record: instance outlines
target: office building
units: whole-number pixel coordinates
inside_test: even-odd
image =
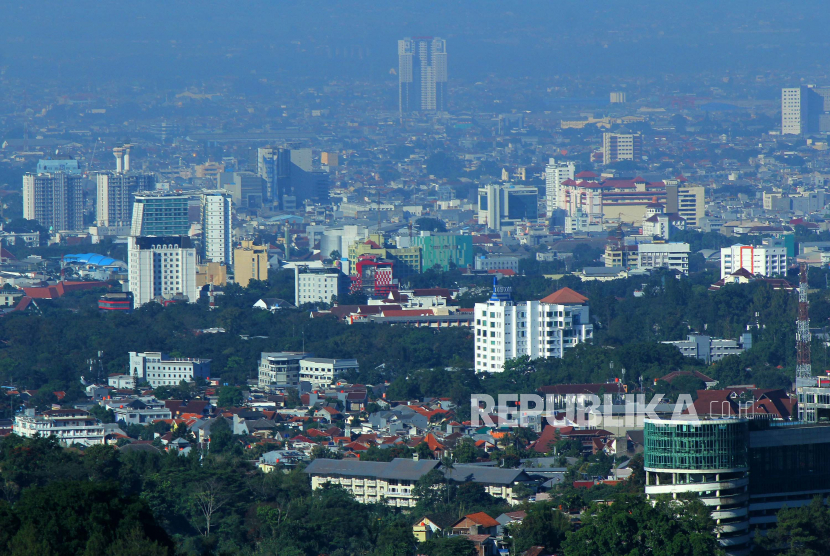
[[[130,234],[134,236],[188,236],[190,229],[188,213],[189,197],[183,194],[172,194],[160,191],[150,192],[146,191],[135,194]]]
[[[178,386],[181,381],[193,382],[195,378],[208,379],[210,375],[210,366],[211,360],[194,358],[173,358],[166,354],[159,352],[129,352],[130,374],[139,382],[145,381],[155,388],[161,386]]]
[[[266,197],[266,181],[259,175],[252,172],[224,172],[219,175],[218,180],[219,187],[227,191],[231,194],[234,204],[239,208],[256,209],[261,208]]]
[[[243,240],[240,246],[234,249],[234,281],[242,287],[247,287],[251,280],[257,280],[266,281],[268,278],[268,272],[269,266],[267,248],[266,246],[254,245],[253,241],[247,240]]]
[[[487,271],[494,270],[509,270],[518,273],[519,271],[519,257],[514,256],[494,255],[482,255],[475,258],[475,270],[483,270]]]
[[[701,186],[689,185],[685,178],[680,179],[674,179],[664,180],[666,191],[666,199],[665,212],[669,214],[676,214],[684,219],[687,227],[699,227],[705,215],[705,188]]]
[[[472,235],[421,231],[419,235],[412,237],[413,246],[421,248],[421,255],[422,267],[424,271],[438,267],[445,271],[455,268],[464,268],[471,267],[474,262]]]
[[[223,263],[228,266],[233,266],[233,231],[232,220],[233,208],[230,194],[225,192],[213,191],[201,194],[202,252],[202,260],[217,263]]]
[[[749,333],[744,333],[739,340],[733,340],[712,338],[706,335],[688,335],[686,340],[674,341],[662,341],[663,344],[673,345],[679,349],[684,356],[700,359],[708,364],[716,362],[730,355],[739,355],[752,347],[752,335]]]
[[[790,134],[799,135],[811,133],[830,133],[830,87],[801,86],[782,89],[782,135]]]
[[[156,182],[154,174],[132,172],[128,173],[105,172],[97,174],[97,207],[96,222],[98,226],[131,226],[135,193],[154,190]]]
[[[352,370],[356,371],[360,368],[356,359],[342,359],[310,358],[312,357],[300,360],[300,381],[306,381],[310,383],[313,388],[321,388],[333,385],[337,382],[339,376],[344,373]]]
[[[406,241],[399,241],[397,247],[383,247],[385,242],[382,234],[369,234],[367,240],[363,241],[358,240],[350,244],[347,251],[341,253],[348,256],[348,268],[355,277],[358,273],[357,268],[358,260],[363,256],[370,255],[383,260],[389,260],[395,262],[395,278],[404,278],[411,275],[420,273],[425,267],[422,260],[423,250],[417,245],[409,244],[407,236]]]
[[[758,275],[769,277],[786,274],[787,264],[787,248],[782,246],[764,246],[758,247],[738,244],[728,247],[721,248],[721,279],[725,278],[731,274],[742,268],[754,276]]]
[[[399,71],[399,114],[422,111],[446,111],[447,82],[448,78],[446,41],[436,37],[415,37],[398,40]]]
[[[300,361],[310,354],[299,352],[262,352],[258,369],[258,383],[260,388],[268,390],[274,388],[297,387],[299,383],[300,367]]]
[[[549,220],[553,218],[555,212],[559,206],[559,202],[562,182],[569,179],[573,180],[575,176],[575,164],[572,162],[561,162],[557,163],[554,158],[550,158],[548,164],[545,169],[546,191],[546,213]]]
[[[23,218],[37,221],[41,226],[54,231],[68,231],[79,230],[83,228],[83,203],[82,176],[78,174],[72,174],[61,172],[56,173],[26,174],[23,178]]]
[[[514,227],[518,222],[535,222],[538,217],[538,189],[533,186],[521,186],[510,184],[490,184],[478,188],[478,223],[484,225],[493,230],[500,230],[504,228]]]
[[[637,268],[641,270],[652,270],[658,268],[665,268],[685,274],[689,274],[689,257],[690,247],[688,243],[653,243],[651,244],[639,244],[637,247]]]
[[[308,303],[333,303],[337,299],[341,299],[348,294],[351,283],[350,279],[337,268],[314,268],[295,266],[295,305],[299,306]]]
[[[258,149],[257,167],[259,176],[265,180],[266,197],[269,202],[283,210],[295,210],[302,202],[311,201],[321,202],[327,200],[329,188],[329,173],[324,171],[315,170],[312,158],[312,150],[308,148],[264,147]]]
[[[519,302],[513,301],[509,288],[494,286],[494,293],[487,302],[475,304],[475,372],[502,372],[505,361],[526,355],[532,359],[553,357],[562,358],[566,350],[591,339],[593,335],[593,326],[590,322],[588,299],[569,288],[563,288],[540,300]]]
[[[23,414],[15,417],[12,432],[18,436],[31,438],[36,436],[47,437],[55,437],[63,446],[70,446],[74,444],[89,446],[104,443],[104,426],[94,417],[84,410],[63,408],[45,411],[38,416],[33,409],[26,409]]]
[[[627,103],[626,96],[626,92],[611,92],[609,96],[610,103],[612,104]]]
[[[198,300],[198,291],[196,285],[197,262],[196,251],[188,237],[177,236],[173,237],[130,237],[128,253],[129,283],[129,290],[133,295],[135,308],[155,300],[168,300],[179,299],[194,303]]]
[[[751,535],[775,526],[778,512],[785,506],[792,508],[809,504],[815,496],[826,497],[830,491],[830,474],[827,470],[827,463],[830,459],[830,425],[771,420],[766,414],[748,412],[728,418],[705,418],[661,420],[646,419],[644,431],[644,466],[646,474],[646,495],[650,498],[666,494],[673,497],[689,492],[698,494],[702,502],[711,508],[719,542],[726,553],[735,556],[747,554],[751,547]]]
[[[642,159],[643,146],[641,134],[637,133],[624,134],[605,132],[603,135],[602,151],[604,164],[610,164],[621,161],[638,161]]]

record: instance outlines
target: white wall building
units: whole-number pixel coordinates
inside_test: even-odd
[[[297,387],[299,383],[300,369],[300,361],[310,354],[299,352],[262,352],[260,362],[258,369],[258,376],[259,386],[263,388],[289,386]]]
[[[333,295],[339,297],[348,294],[349,278],[337,268],[327,268],[317,269],[305,267],[295,266],[295,305],[299,306],[306,303],[331,303]]]
[[[130,374],[139,381],[143,380],[147,382],[154,388],[164,385],[169,386],[177,386],[181,381],[192,382],[195,377],[207,379],[210,375],[210,359],[182,358],[172,358],[160,352],[129,352],[130,366]]]
[[[532,359],[552,357],[561,358],[566,350],[593,338],[593,326],[590,322],[587,298],[568,288],[564,288],[538,301],[513,302],[509,289],[496,287],[493,296],[485,303],[476,303],[475,308],[475,372],[502,372],[505,361],[525,355]]]
[[[638,268],[641,270],[649,270],[657,268],[666,268],[688,274],[689,272],[689,257],[690,247],[688,243],[654,243],[652,244],[640,244],[637,246]]]
[[[228,266],[233,266],[233,254],[232,199],[229,193],[214,191],[203,193],[201,197],[202,245],[202,258],[206,261],[224,263]]]
[[[515,272],[519,272],[519,257],[511,256],[490,255],[486,256],[482,255],[475,258],[475,270],[511,270]]]
[[[186,296],[188,301],[194,304],[198,299],[198,290],[196,284],[197,261],[195,248],[191,247],[190,238],[177,236],[175,237],[130,237],[128,253],[129,281],[129,291],[133,293],[135,309],[158,298],[172,299],[178,295]]]
[[[806,132],[808,104],[807,99],[807,92],[806,88],[800,87],[782,88],[782,134],[790,134],[799,135]]]
[[[721,279],[742,268],[754,275],[761,275],[767,277],[785,274],[787,267],[787,258],[786,247],[772,247],[768,246],[758,247],[738,244],[728,247],[721,248]]]
[[[300,380],[310,382],[313,388],[326,387],[336,383],[339,375],[346,371],[351,369],[358,370],[359,366],[355,359],[306,358],[300,361]]]
[[[13,433],[25,437],[33,437],[37,435],[44,437],[55,436],[60,443],[68,446],[76,443],[87,446],[104,443],[104,427],[98,420],[90,415],[87,411],[75,409],[61,409],[45,411],[40,415],[36,415],[34,409],[27,409],[23,415],[16,416],[13,426]]]
[[[557,163],[554,158],[550,158],[545,170],[546,184],[546,205],[547,217],[550,218],[559,205],[560,193],[560,189],[562,182],[568,179],[573,180],[575,175],[575,164],[572,162],[563,162]]]

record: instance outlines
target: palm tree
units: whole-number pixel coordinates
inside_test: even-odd
[[[447,493],[447,504],[449,504],[449,477],[446,471],[452,471],[454,468],[454,462],[451,454],[449,455],[445,455],[442,459],[442,465],[445,471],[444,475],[445,477],[445,486]]]

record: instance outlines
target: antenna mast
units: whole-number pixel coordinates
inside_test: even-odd
[[[813,376],[811,366],[811,337],[809,323],[809,305],[807,293],[808,284],[807,281],[807,267],[806,263],[800,263],[800,281],[798,291],[799,300],[798,305],[798,315],[796,332],[797,352],[796,380],[797,384],[801,383],[812,382]]]

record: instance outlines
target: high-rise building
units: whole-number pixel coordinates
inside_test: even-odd
[[[224,172],[219,175],[218,180],[219,187],[231,193],[234,204],[239,208],[243,208],[256,209],[261,207],[266,196],[266,181],[259,175],[252,172]]]
[[[158,191],[154,192],[142,192],[135,195],[131,226],[131,236],[188,236],[190,227],[188,215],[189,196],[182,194],[173,194]]]
[[[415,37],[398,40],[399,67],[398,71],[399,83],[399,110],[401,114],[416,111],[444,111],[446,107],[447,73],[447,58],[446,41],[436,37]]]
[[[553,357],[560,358],[564,356],[565,351],[591,339],[593,335],[593,326],[590,322],[587,298],[568,288],[563,288],[538,301],[513,302],[510,288],[494,286],[493,296],[486,302],[475,304],[475,372],[502,372],[506,361],[525,355],[533,359]]]
[[[554,158],[550,158],[545,170],[546,184],[546,212],[549,220],[553,217],[554,213],[558,207],[561,187],[562,182],[568,179],[574,180],[575,174],[575,164],[572,162],[561,162],[557,163]]]
[[[134,172],[126,173],[104,172],[97,175],[97,209],[96,221],[99,226],[131,226],[134,199],[134,195],[139,192],[155,190],[155,174]]]
[[[167,300],[185,298],[192,304],[198,300],[198,291],[196,285],[197,262],[196,251],[192,246],[189,237],[130,237],[128,249],[129,290],[133,295],[135,308],[158,299]]]
[[[738,244],[727,247],[721,248],[721,279],[726,277],[740,269],[744,269],[754,276],[759,275],[767,277],[786,274],[787,266],[787,249],[783,246],[764,246],[758,247]]]
[[[202,260],[225,264],[233,267],[233,235],[232,218],[233,208],[230,193],[219,191],[204,192],[201,196],[202,251]]]
[[[538,208],[537,203],[539,191],[535,186],[521,186],[509,184],[489,184],[478,188],[478,223],[484,225],[493,230],[500,230],[504,227],[510,227],[521,221],[535,221],[538,216]]]
[[[266,246],[254,245],[252,241],[243,240],[241,246],[234,249],[234,278],[235,282],[242,287],[247,287],[251,280],[260,280],[264,281],[268,279],[268,270],[269,266],[267,250]]]
[[[327,172],[314,169],[311,148],[265,147],[258,149],[258,159],[257,172],[266,181],[266,196],[268,201],[284,210],[294,210],[300,202],[307,200],[323,201],[327,198],[329,189],[329,176]]]
[[[825,133],[830,132],[830,87],[802,86],[782,89],[782,134],[793,134],[798,135],[810,133]]]
[[[69,156],[61,156],[57,155],[49,158],[39,160],[37,166],[37,174],[63,172],[69,174],[81,174],[82,171],[77,160]]]
[[[642,135],[638,133],[625,134],[605,132],[603,135],[603,143],[602,147],[603,161],[605,165],[621,161],[638,161],[641,159],[643,150]]]
[[[677,214],[685,220],[687,227],[698,227],[702,218],[705,216],[705,188],[701,186],[690,185],[681,175],[681,178],[664,180],[666,191],[666,214]]]
[[[64,231],[77,230],[83,228],[83,203],[82,176],[63,172],[39,174],[26,174],[23,178],[23,215],[25,219],[36,220],[40,225],[55,231]]]

